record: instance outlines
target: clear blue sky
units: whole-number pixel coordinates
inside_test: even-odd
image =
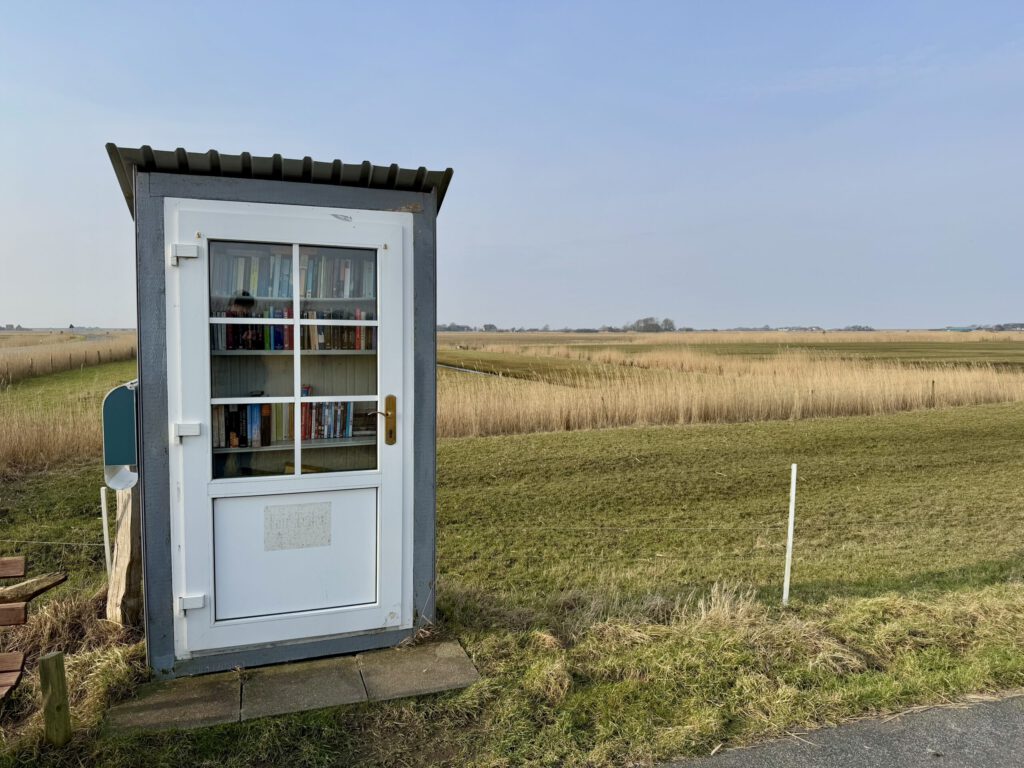
[[[0,323],[134,325],[132,224],[103,149],[104,142],[362,161],[456,169],[439,221],[439,320],[475,324],[577,326],[623,323],[645,314],[699,327],[798,324],[916,327],[975,322],[1023,321],[1024,223],[1024,6],[1019,2],[401,3],[34,3],[0,2],[0,221]]]

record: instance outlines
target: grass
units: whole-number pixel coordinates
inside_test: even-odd
[[[81,341],[85,339],[84,335],[77,333],[51,330],[43,331],[13,331],[1,330],[0,335],[0,350],[5,349],[19,348]]]
[[[74,462],[87,457],[98,457],[101,451],[102,433],[100,406],[103,397],[110,389],[136,377],[135,360],[88,367],[22,380],[0,389],[0,478],[51,466],[60,466],[69,461]]]
[[[96,704],[89,705],[71,749],[48,752],[27,736],[11,743],[7,760],[18,765],[247,765],[623,765],[746,743],[800,728],[1024,683],[1024,514],[1017,497],[1024,404],[1000,404],[889,415],[750,424],[624,429],[444,440],[439,442],[438,634],[462,640],[484,679],[465,691],[412,700],[308,713],[182,734],[109,738],[95,731]],[[779,609],[789,462],[801,463],[792,610]],[[118,642],[119,655],[106,661],[99,697],[123,695],[132,677],[134,646]],[[86,525],[94,510],[67,505],[64,526]],[[23,500],[37,496],[39,477],[19,480]]]
[[[935,365],[837,357],[794,350],[767,357],[716,355],[683,346],[667,349],[650,345],[627,352],[593,345],[485,347],[478,350],[442,350],[441,362],[499,376],[481,376],[443,369],[438,388],[438,431],[442,436],[470,436],[649,425],[758,421],[888,413],[925,408],[1024,400],[1024,369],[1004,369],[985,364]]]
[[[438,636],[460,639],[483,675],[467,690],[408,700],[306,713],[186,733],[111,736],[98,727],[106,704],[130,695],[145,665],[137,636],[102,621],[103,566],[96,495],[101,482],[97,401],[109,388],[134,376],[131,361],[29,379],[0,392],[0,444],[19,446],[0,454],[0,552],[26,552],[34,572],[67,569],[70,581],[33,605],[27,627],[0,632],[0,650],[26,649],[34,663],[14,698],[0,707],[1,766],[434,766],[619,766],[745,744],[801,728],[1024,684],[1024,509],[1018,499],[1024,401],[931,408],[877,408],[869,415],[829,418],[764,418],[747,422],[590,429],[582,417],[608,380],[669,392],[684,378],[719,377],[716,384],[764,379],[764,366],[809,365],[841,382],[856,380],[849,370],[894,370],[897,383],[948,373],[968,397],[980,381],[1015,381],[1015,374],[977,363],[936,366],[846,359],[804,351],[729,356],[641,342],[629,353],[587,339],[573,345],[536,344],[534,350],[449,350],[462,356],[487,355],[496,370],[514,356],[516,368],[500,378],[440,372],[441,419],[465,386],[481,388],[469,395],[513,421],[540,387],[554,403],[579,403],[580,411],[561,410],[547,433],[443,439],[438,444]],[[66,651],[76,735],[69,748],[54,751],[41,744],[34,659],[51,648]],[[792,461],[800,464],[792,608],[779,608],[789,470]],[[54,420],[80,425],[82,439],[67,439]]]
[[[609,350],[630,353],[686,349],[710,354],[749,357],[768,357],[794,350],[820,354],[829,354],[849,359],[872,359],[927,364],[959,364],[982,363],[1011,367],[1024,366],[1024,334],[1017,332],[982,332],[960,333],[921,331],[883,331],[879,332],[831,332],[825,333],[741,332],[631,333],[570,334],[560,333],[439,333],[439,355],[443,362],[460,351],[504,351],[519,356],[526,354],[545,354],[544,349],[568,347],[593,351]]]
[[[62,371],[81,370],[89,366],[134,359],[136,355],[136,334],[132,331],[90,331],[74,333],[61,331],[36,332],[32,331],[0,332],[0,386],[6,386],[21,380]]]

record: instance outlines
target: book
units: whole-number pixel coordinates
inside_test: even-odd
[[[271,404],[264,403],[260,407],[260,444],[264,446],[269,446],[273,444],[273,437],[272,433],[273,425]]]
[[[248,414],[248,407],[236,406],[237,410],[237,429],[238,443],[237,447],[249,447]]]

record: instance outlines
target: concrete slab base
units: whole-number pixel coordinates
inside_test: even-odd
[[[362,702],[367,700],[366,691],[361,679],[358,664],[353,656],[246,670],[243,674],[240,719],[247,720],[262,717]]]
[[[426,644],[409,648],[399,648],[360,654],[356,657],[368,699],[374,701],[414,696],[467,687],[479,679],[479,674],[461,646],[456,642]]]
[[[240,675],[236,672],[226,672],[202,677],[178,679],[172,683],[150,683],[140,686],[134,699],[111,708],[107,715],[106,726],[112,730],[162,730],[198,728],[238,721],[241,692]]]
[[[285,664],[143,685],[134,699],[115,706],[108,713],[105,726],[112,731],[190,729],[263,717],[363,702],[408,697],[467,687],[479,679],[479,674],[458,642],[450,641],[403,648],[379,650],[351,656]]]

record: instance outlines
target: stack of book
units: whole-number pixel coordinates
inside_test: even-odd
[[[306,350],[353,350],[372,351],[376,349],[376,327],[370,326],[311,326],[301,327],[301,349]],[[367,319],[362,311],[357,309],[353,314],[357,320]],[[309,315],[315,314],[310,311]]]
[[[212,413],[212,435],[214,448],[250,448],[267,447],[282,443],[289,443],[293,441],[294,405],[290,403],[263,403],[261,404],[248,404],[214,405]]]
[[[292,294],[292,259],[290,254],[271,254],[261,250],[249,250],[215,244],[211,251],[211,293],[223,296],[239,295],[244,291],[254,298],[290,298]],[[220,249],[227,247],[226,252]]]
[[[333,402],[302,404],[302,440],[336,439],[353,437],[353,423],[354,410],[351,403]]]
[[[281,325],[211,324],[211,351],[260,350],[268,351],[293,349],[294,330],[292,323]],[[290,319],[292,315],[291,307],[284,310],[275,310],[281,313],[269,316]],[[217,316],[225,316],[225,313],[217,313]]]
[[[294,439],[294,405],[289,403],[213,405],[212,413],[213,449],[236,448],[264,448],[279,445],[283,447],[292,446]],[[376,433],[376,418],[372,409],[357,412],[355,403],[344,402],[301,403],[301,440],[310,442],[372,435]]]
[[[308,298],[338,298],[371,297],[375,296],[375,262],[373,258],[343,258],[330,253],[303,255],[300,262],[300,277],[299,284],[302,288],[302,296]]]

